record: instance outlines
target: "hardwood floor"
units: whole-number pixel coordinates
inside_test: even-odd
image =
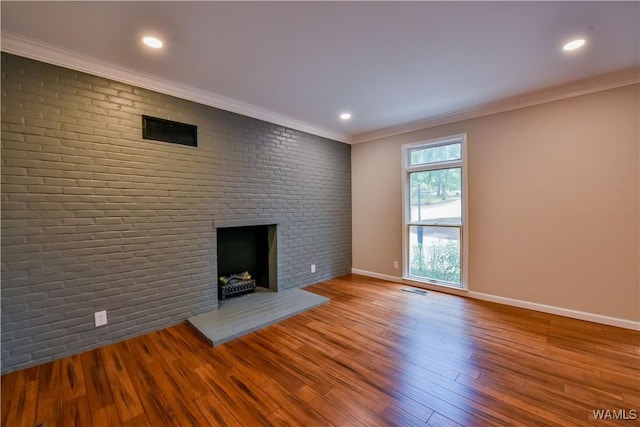
[[[512,425],[531,426],[638,425],[639,420],[595,420],[593,410],[626,410],[627,419],[640,409],[640,333],[433,292],[423,296],[400,291],[401,285],[349,274],[305,289],[332,299],[329,303],[213,349],[185,324],[61,360],[2,376],[2,426],[31,426],[46,422],[48,426],[252,426],[256,425],[417,426],[457,426]]]

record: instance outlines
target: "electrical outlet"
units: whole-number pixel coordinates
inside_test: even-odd
[[[397,270],[399,268],[398,261],[393,261],[393,268]]]
[[[106,310],[102,310],[104,311],[97,312],[94,314],[95,320],[95,326],[97,327],[102,326],[107,324],[107,314]]]
[[[315,273],[316,271],[316,266],[317,265],[313,264],[311,266],[311,273]]]

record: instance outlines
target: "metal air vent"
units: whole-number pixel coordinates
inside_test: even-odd
[[[145,139],[155,140],[173,143],[195,147],[197,147],[197,126],[177,122],[143,115],[142,118],[142,137]]]

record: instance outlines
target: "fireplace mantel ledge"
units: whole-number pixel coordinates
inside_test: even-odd
[[[267,219],[256,218],[252,219],[228,220],[214,220],[213,223],[214,228],[221,228],[240,227],[253,226],[272,225],[276,225],[280,223],[280,221],[275,219]]]

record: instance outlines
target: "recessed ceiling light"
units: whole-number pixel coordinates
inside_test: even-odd
[[[570,41],[563,46],[563,50],[567,51],[571,51],[579,48],[583,46],[586,42],[584,39],[578,39]]]
[[[339,116],[341,120],[347,120],[351,119],[352,115],[349,113],[343,113]]]
[[[163,46],[163,42],[157,38],[149,36],[147,36],[142,39],[144,43],[148,46],[152,48],[157,49],[161,48]]]

